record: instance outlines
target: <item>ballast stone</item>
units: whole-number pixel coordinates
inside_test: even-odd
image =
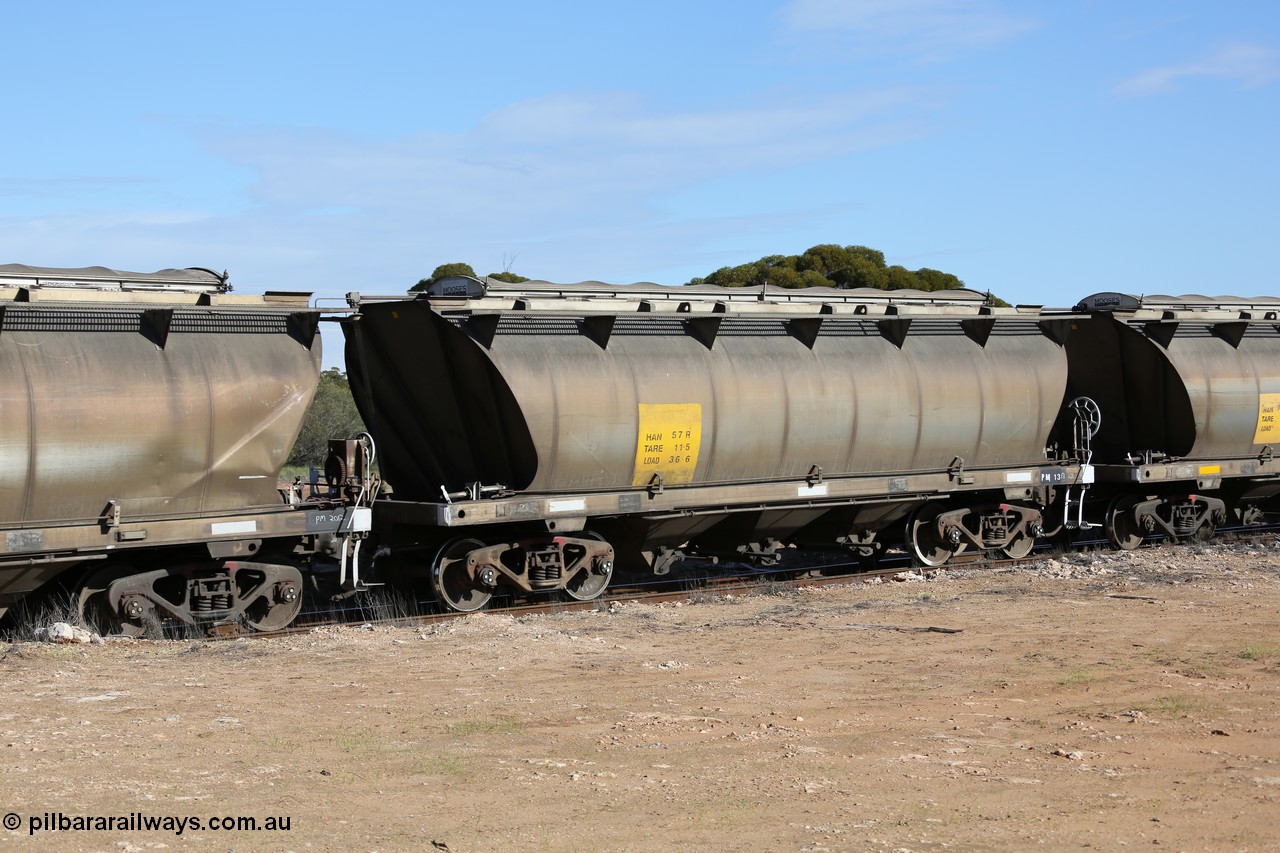
[[[103,644],[103,638],[98,634],[77,626],[73,626],[65,622],[55,622],[50,625],[37,630],[36,639],[45,642],[61,644]]]

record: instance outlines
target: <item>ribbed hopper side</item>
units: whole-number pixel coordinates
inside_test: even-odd
[[[1194,310],[1186,298],[1160,303],[1159,311],[1100,313],[1079,322],[1067,342],[1073,394],[1089,395],[1100,404],[1103,425],[1094,440],[1095,460],[1119,464],[1148,452],[1185,459],[1222,459],[1256,457],[1265,445],[1280,450],[1280,332],[1275,321],[1265,319],[1266,311],[1234,312],[1234,317]],[[1271,304],[1273,319],[1280,304]]]
[[[4,303],[0,331],[0,482],[0,524],[37,525],[94,521],[112,500],[126,519],[210,513],[281,504],[275,484],[316,390],[321,354],[313,322],[298,323],[290,312],[126,303],[126,297],[102,304]]]
[[[973,325],[975,310],[942,311],[909,321],[849,315],[801,317],[765,306],[746,314],[686,316],[633,309],[612,314],[548,310],[467,311],[460,302],[422,300],[364,303],[358,319],[346,323],[349,373],[363,414],[379,445],[384,472],[402,499],[431,500],[475,482],[537,492],[634,489],[660,476],[665,488],[803,478],[815,465],[827,476],[946,471],[959,457],[967,468],[1024,466],[1044,462],[1047,437],[1064,398],[1067,366],[1064,350],[1031,313]]]

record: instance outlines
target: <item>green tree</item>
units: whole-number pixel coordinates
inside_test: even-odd
[[[834,244],[820,244],[809,249],[795,259],[798,268],[815,272],[827,279],[828,285],[840,288],[872,287],[885,290],[888,284],[883,253],[863,246],[850,246],[844,247]]]
[[[417,283],[409,288],[409,292],[418,292],[424,290],[437,280],[444,277],[454,275],[466,275],[474,278],[478,276],[469,264],[461,263],[447,263],[437,266],[429,278],[420,279]]]
[[[488,278],[509,283],[519,283],[528,281],[531,279],[508,271],[489,273]]]
[[[421,279],[408,290],[412,292],[419,292],[426,289],[437,280],[447,276],[462,275],[479,278],[471,265],[464,263],[448,263],[437,266],[430,277]],[[505,271],[490,273],[487,278],[510,283],[518,283],[531,280],[530,279],[504,269]]]
[[[328,441],[332,438],[350,438],[366,430],[354,401],[346,374],[337,367],[321,372],[314,400],[306,415],[300,432],[287,463],[292,466],[316,466],[322,468],[328,453]]]
[[[799,255],[772,255],[734,267],[723,267],[704,277],[693,278],[688,284],[711,284],[730,287],[758,287],[765,284],[787,288],[826,286],[841,288],[873,288],[885,290],[910,289],[929,291],[964,288],[964,282],[955,275],[928,268],[911,271],[900,265],[887,266],[883,252],[861,245],[818,244]],[[989,303],[996,305],[1008,305],[990,294]]]
[[[884,272],[886,283],[885,289],[891,290],[904,289],[923,289],[920,281],[913,272],[899,265],[894,265],[886,268]]]
[[[928,268],[921,268],[914,273],[920,282],[919,289],[930,291],[961,288],[965,285],[959,278],[951,274]]]

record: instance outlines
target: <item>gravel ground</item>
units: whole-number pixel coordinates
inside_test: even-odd
[[[488,613],[419,628],[326,628],[290,638],[225,641],[109,641],[102,645],[0,644],[0,809],[18,828],[0,830],[0,850],[551,850],[985,850],[1065,849],[1280,850],[1280,547],[1269,543],[1066,555],[1007,569],[951,572],[714,600],[520,618]],[[258,831],[211,826],[225,817],[257,819]]]

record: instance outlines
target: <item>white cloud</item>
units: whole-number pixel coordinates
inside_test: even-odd
[[[377,140],[329,131],[282,129],[230,133],[210,123],[195,129],[210,152],[253,176],[245,190],[249,204],[222,215],[139,206],[127,211],[93,209],[0,222],[0,257],[51,265],[105,264],[126,267],[206,265],[231,268],[233,283],[254,287],[385,291],[415,280],[443,261],[468,260],[482,273],[500,269],[502,255],[518,252],[517,272],[543,277],[631,277],[660,259],[697,258],[708,244],[742,231],[743,221],[729,219],[724,205],[673,221],[665,201],[687,189],[728,181],[747,202],[731,214],[749,217],[777,207],[766,197],[751,201],[751,174],[772,175],[921,136],[915,92],[906,89],[804,96],[758,94],[752,102],[708,109],[666,110],[632,94],[555,95],[507,105],[459,133],[436,132]],[[826,216],[838,193],[814,197],[811,213],[795,209],[765,216],[775,222]]]
[[[332,231],[339,241],[350,239],[354,230],[370,229],[384,242],[414,243],[427,239],[451,244],[478,239],[527,243],[608,229],[656,228],[665,220],[661,202],[669,194],[721,179],[742,180],[752,172],[773,173],[919,137],[923,133],[912,118],[913,93],[905,89],[808,97],[771,97],[750,105],[689,112],[660,110],[632,94],[554,95],[509,105],[483,118],[476,126],[458,134],[431,133],[376,141],[326,132],[276,131],[207,140],[216,152],[258,175],[247,189],[252,201],[275,222],[296,226],[299,234]]]
[[[935,61],[948,58],[959,52],[985,47],[1017,37],[1035,28],[1035,21],[1008,15],[986,0],[791,0],[782,13],[791,37],[806,40],[816,38],[829,42],[838,41],[841,48],[860,53],[910,53],[917,60]]]
[[[1135,97],[1174,92],[1182,83],[1197,79],[1225,80],[1249,88],[1260,86],[1280,77],[1280,63],[1275,49],[1267,45],[1238,42],[1220,46],[1198,59],[1184,63],[1153,68],[1121,81],[1113,90],[1116,94]]]

